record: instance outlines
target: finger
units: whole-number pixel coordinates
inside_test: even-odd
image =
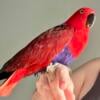
[[[52,84],[56,86],[56,87],[59,86],[57,87],[61,86],[61,88],[65,88],[66,86],[66,80],[69,82],[70,77],[69,74],[70,69],[65,66],[61,64],[57,64],[59,65],[55,66],[56,68],[54,72],[48,72],[47,76],[48,78],[49,84],[51,85]]]
[[[36,87],[38,92],[42,90],[47,90],[48,88],[48,82],[47,78],[45,74],[41,74],[40,78],[39,79],[36,83]]]
[[[54,72],[51,72],[47,73],[48,82],[50,87],[51,88],[55,88],[59,87],[59,79],[56,74],[57,74],[57,67]]]
[[[75,100],[75,96],[73,92],[66,88],[64,91],[66,99],[67,100]]]
[[[66,66],[62,66],[58,69],[58,73],[57,74],[59,75],[57,75],[59,79],[59,86],[61,89],[65,89],[67,86],[67,84],[70,84],[70,77],[69,73],[70,69],[65,67]]]
[[[45,74],[41,74],[40,78],[37,82],[36,84],[37,88],[38,89],[34,92],[38,95],[38,98],[41,98],[37,100],[47,100],[46,95],[48,98],[48,100],[53,100],[53,97],[51,92],[50,89],[47,78],[46,73]],[[36,97],[36,96],[35,95],[35,97]]]
[[[47,74],[49,82],[55,81],[58,85],[59,83],[59,78],[60,74],[59,76],[60,72],[60,71],[63,65],[61,64],[56,64],[55,66],[55,70],[53,71],[48,71],[48,74]]]
[[[47,74],[47,77],[50,83],[52,81],[55,79],[55,70],[54,72],[50,72],[50,70]]]

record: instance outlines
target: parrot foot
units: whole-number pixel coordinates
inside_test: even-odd
[[[56,64],[50,63],[50,65],[48,65],[46,71],[49,72],[54,72],[55,71],[57,67],[60,63],[54,63]]]

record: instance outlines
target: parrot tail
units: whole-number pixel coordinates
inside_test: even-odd
[[[16,70],[15,72],[12,72],[12,73],[3,72],[2,71],[0,72],[0,79],[4,79],[4,78],[7,78],[3,83],[2,85],[0,85],[0,96],[9,96],[12,92],[14,88],[24,76],[25,74],[27,72],[26,69],[23,68],[23,69]],[[8,78],[7,77],[8,77]]]
[[[5,72],[1,70],[0,71],[0,80],[6,79],[10,77],[13,72]]]

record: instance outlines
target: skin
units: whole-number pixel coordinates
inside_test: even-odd
[[[73,72],[71,76],[72,79],[74,84],[75,90],[74,91],[76,98],[76,100],[80,100],[87,94],[94,84],[98,75],[100,72],[100,58],[96,58],[96,59],[91,60],[82,65],[77,69],[74,71]],[[77,80],[78,78],[78,82]]]
[[[82,100],[82,99],[89,91],[93,86],[100,71],[100,58],[96,58],[96,59],[91,60],[82,65],[77,69],[71,72],[70,73],[69,69],[64,66],[60,64],[61,65],[56,65],[58,66],[56,70],[54,71],[56,72],[50,73],[52,72],[47,73],[43,73],[40,78],[37,82],[36,84],[37,88],[33,95],[33,96],[32,100],[43,100],[47,99],[46,96],[47,98],[48,96],[48,100]],[[62,83],[60,84],[57,83]]]
[[[36,82],[36,86],[37,88],[33,96],[33,100],[47,100],[46,96],[47,98],[48,96],[48,100],[66,100],[66,99],[70,100],[74,100],[75,98],[73,91],[73,86],[74,88],[71,78],[68,76],[70,76],[69,73],[70,70],[68,70],[70,69],[60,64],[58,65],[57,66],[57,70],[56,68],[55,72],[48,71],[50,72],[46,73],[43,73],[40,77],[40,79]]]

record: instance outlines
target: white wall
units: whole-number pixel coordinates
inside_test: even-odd
[[[0,67],[11,57],[23,47],[31,40],[36,36],[45,30],[64,21],[69,16],[77,9],[81,7],[86,6],[94,8],[96,11],[97,19],[95,24],[90,34],[90,39],[88,47],[84,53],[72,66],[72,67],[76,67],[90,59],[100,56],[100,27],[99,29],[100,23],[100,15],[99,11],[100,7],[100,0],[0,0]],[[34,86],[33,77],[31,77],[23,80],[16,88],[11,96],[6,98],[1,98],[0,96],[0,100],[31,100],[31,98]]]

